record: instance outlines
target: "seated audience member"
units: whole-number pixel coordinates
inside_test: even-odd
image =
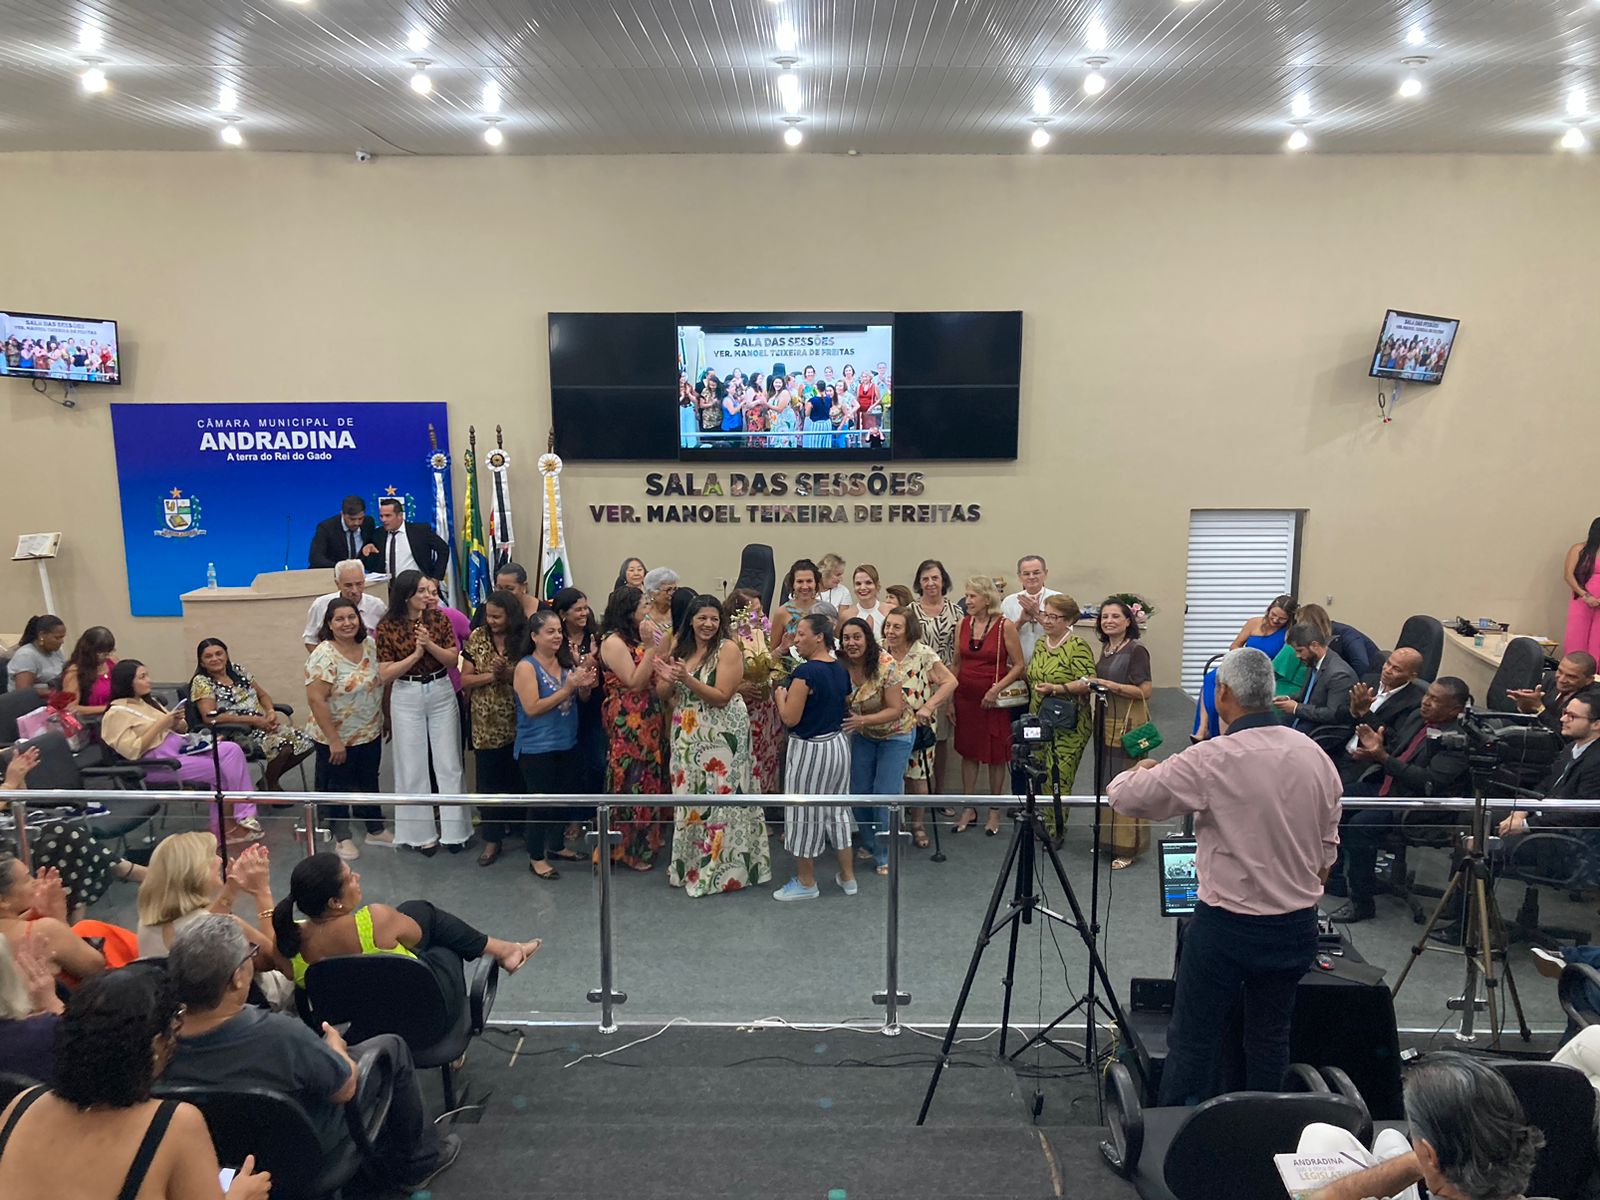
[[[1295,597],[1286,594],[1275,597],[1269,604],[1263,615],[1246,621],[1230,645],[1230,650],[1248,647],[1259,649],[1272,659],[1285,647],[1288,629],[1293,623],[1299,607]],[[1219,733],[1219,722],[1215,707],[1215,669],[1203,675],[1191,737],[1195,741],[1205,740]]]
[[[1358,680],[1354,672],[1337,653],[1328,648],[1326,635],[1312,623],[1302,622],[1291,628],[1286,641],[1307,669],[1306,683],[1295,698],[1278,696],[1273,703],[1292,727],[1305,733],[1333,754],[1344,741],[1350,725],[1349,693]]]
[[[66,664],[62,648],[66,634],[66,624],[57,616],[47,614],[29,617],[18,644],[6,666],[9,690],[37,688],[47,692],[58,689]]]
[[[1364,1170],[1343,1177],[1313,1193],[1313,1200],[1365,1200],[1370,1197],[1417,1200],[1419,1181],[1439,1200],[1522,1200],[1545,1138],[1528,1122],[1512,1088],[1492,1066],[1466,1054],[1446,1051],[1429,1053],[1407,1070],[1404,1082],[1404,1109],[1410,1129],[1409,1144],[1399,1131],[1382,1131],[1369,1152],[1353,1135],[1326,1124],[1314,1123],[1303,1131],[1296,1151],[1303,1155],[1348,1156],[1370,1165]]]
[[[0,1070],[48,1084],[54,1080],[54,1043],[64,1006],[57,991],[54,974],[47,949],[25,937],[13,945],[0,935]]]
[[[61,682],[61,690],[73,697],[69,709],[81,715],[92,716],[103,713],[111,701],[110,674],[115,665],[115,639],[110,630],[102,626],[93,626],[82,631],[67,659]]]
[[[215,732],[241,731],[265,758],[264,790],[281,790],[280,777],[313,753],[315,744],[307,734],[294,728],[274,707],[271,697],[249,672],[232,661],[226,644],[214,637],[199,642],[195,672],[191,678],[189,695],[201,717],[215,726]]]
[[[152,1099],[152,1087],[171,1058],[185,1014],[165,971],[136,968],[112,972],[84,983],[67,1002],[57,1044],[53,1090],[41,1087],[22,1092],[0,1115],[0,1197],[107,1197],[177,1200],[267,1200],[271,1175],[255,1172],[253,1159],[248,1157],[225,1194],[219,1183],[219,1166],[205,1119],[197,1108],[177,1101]]]
[[[1342,622],[1331,621],[1329,648],[1340,655],[1358,677],[1364,677],[1382,663],[1382,654],[1376,644],[1362,632]]]
[[[193,921],[206,914],[231,914],[241,893],[250,897],[262,930],[244,926],[246,937],[270,951],[272,947],[270,920],[275,903],[270,886],[270,857],[264,844],[248,847],[231,864],[226,884],[221,877],[221,862],[215,837],[210,833],[198,831],[173,835],[162,840],[152,854],[147,875],[138,892],[138,947],[141,957],[164,957],[177,934]]]
[[[1541,789],[1546,799],[1592,799],[1600,796],[1600,752],[1592,748],[1600,737],[1600,687],[1591,686],[1571,697],[1563,709],[1560,732],[1570,745],[1556,760]],[[1502,836],[1549,829],[1573,830],[1600,849],[1600,812],[1553,809],[1540,809],[1536,805],[1529,810],[1514,811],[1497,826]]]
[[[1417,709],[1407,712],[1394,728],[1364,724],[1357,727],[1358,747],[1351,758],[1368,766],[1367,772],[1346,786],[1346,794],[1401,798],[1458,797],[1471,794],[1471,784],[1467,751],[1446,746],[1446,734],[1460,732],[1460,717],[1470,696],[1466,684],[1456,677],[1442,677],[1429,686]],[[1337,921],[1352,922],[1374,918],[1375,868],[1378,845],[1383,833],[1400,823],[1400,813],[1384,809],[1347,809],[1340,842],[1350,903],[1330,915]],[[1451,810],[1406,812],[1403,824],[1411,826],[1459,823],[1461,813]]]
[[[360,886],[360,876],[334,853],[322,852],[298,862],[291,875],[290,894],[272,913],[276,966],[303,988],[307,967],[327,957],[364,954],[395,954],[419,960],[433,972],[453,1013],[459,1013],[467,1003],[462,963],[490,954],[508,974],[516,972],[540,947],[542,939],[514,943],[486,936],[451,914],[423,900],[406,901],[397,906],[365,903]],[[293,915],[296,908],[309,920],[297,923]]]
[[[106,970],[104,956],[73,932],[68,923],[68,897],[59,872],[52,868],[43,869],[31,877],[21,860],[0,849],[0,934],[16,945],[27,941],[47,956],[55,973],[81,980]]]
[[[333,572],[336,591],[316,597],[309,606],[302,640],[308,654],[314,651],[319,642],[329,603],[336,598],[343,597],[356,605],[368,634],[373,633],[386,612],[386,606],[381,600],[366,594],[366,571],[358,560],[351,559],[338,562]]]
[[[1508,690],[1507,694],[1520,712],[1539,715],[1540,723],[1557,732],[1561,730],[1561,716],[1568,701],[1577,693],[1593,685],[1596,679],[1596,660],[1585,651],[1573,651],[1562,658],[1554,671],[1545,672],[1539,688]]]
[[[357,1100],[357,1057],[388,1054],[394,1066],[393,1100],[376,1140],[377,1150],[403,1190],[420,1190],[456,1159],[461,1145],[457,1134],[440,1135],[426,1113],[409,1048],[397,1035],[377,1035],[351,1049],[330,1025],[323,1023],[321,1038],[297,1017],[263,1011],[247,1003],[258,953],[233,919],[205,914],[188,925],[173,942],[166,966],[178,999],[186,1007],[177,1047],[162,1079],[172,1086],[269,1089],[292,1097],[306,1111],[325,1154],[338,1154],[350,1138],[343,1107]]]
[[[251,793],[255,788],[242,748],[225,740],[218,745],[214,759],[209,747],[190,746],[183,735],[187,732],[183,703],[168,711],[151,695],[151,681],[143,662],[129,658],[118,663],[112,673],[111,702],[101,722],[101,737],[106,746],[126,760],[137,761],[152,756],[177,760],[178,767],[151,766],[145,777],[152,784],[177,783],[214,787],[219,764],[223,791]],[[253,803],[229,803],[223,806],[229,817],[226,831],[212,829],[240,847],[261,836]]]
[[[1418,707],[1427,688],[1415,678],[1423,665],[1420,652],[1411,648],[1398,648],[1391,653],[1378,671],[1369,675],[1351,689],[1349,704],[1350,715],[1356,725],[1379,726],[1396,729],[1407,715]],[[1371,761],[1353,757],[1360,743],[1357,732],[1353,729],[1336,763],[1347,785],[1371,769]]]

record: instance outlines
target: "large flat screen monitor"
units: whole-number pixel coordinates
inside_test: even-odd
[[[121,373],[117,329],[115,321],[0,310],[0,375],[39,380],[58,380],[65,383],[121,384]]]
[[[894,321],[890,315],[764,316],[724,316],[679,316],[677,328],[678,362],[677,408],[680,458],[835,457],[849,450],[876,457],[892,457]]]
[[[1390,309],[1386,315],[1369,373],[1371,377],[1432,384],[1441,383],[1460,324],[1458,320]]]

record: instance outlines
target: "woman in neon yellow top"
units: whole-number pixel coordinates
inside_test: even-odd
[[[416,958],[433,971],[451,1008],[467,1004],[462,964],[487,954],[498,960],[503,970],[513,974],[538,951],[542,939],[511,942],[488,936],[427,901],[411,900],[396,906],[365,903],[358,874],[334,853],[322,852],[300,861],[291,875],[290,894],[271,911],[279,967],[302,987],[308,966],[324,958],[361,954],[386,953]],[[307,918],[302,922],[294,918],[296,909]]]

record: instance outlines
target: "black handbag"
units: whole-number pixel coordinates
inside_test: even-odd
[[[1037,715],[1043,724],[1055,730],[1062,731],[1076,728],[1078,721],[1078,708],[1076,698],[1069,696],[1053,696],[1042,699],[1039,705]]]

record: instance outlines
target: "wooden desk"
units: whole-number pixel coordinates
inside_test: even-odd
[[[335,590],[331,569],[321,568],[262,573],[247,587],[200,588],[181,595],[185,635],[194,646],[207,637],[219,638],[228,645],[231,658],[251,672],[275,701],[295,708],[294,722],[302,727],[308,716],[303,669],[306,655],[301,638],[312,600]],[[370,578],[366,592],[386,601],[387,577]]]
[[[1525,634],[1513,631],[1502,638],[1498,631],[1485,632],[1483,647],[1475,646],[1473,637],[1460,634],[1447,628],[1445,632],[1444,650],[1441,661],[1440,675],[1451,675],[1461,678],[1468,684],[1476,704],[1481,708],[1487,705],[1488,689],[1500,665],[1505,646],[1515,637],[1533,636],[1545,645],[1547,654],[1554,650],[1554,643],[1538,635]]]

